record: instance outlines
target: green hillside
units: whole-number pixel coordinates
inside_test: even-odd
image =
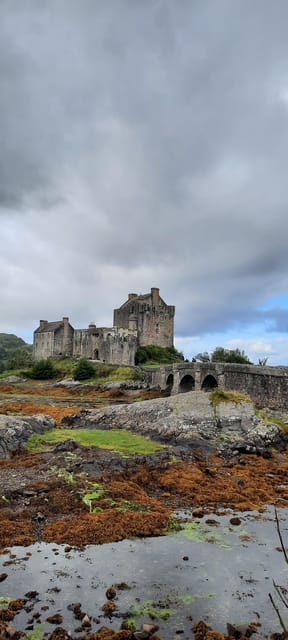
[[[32,345],[28,345],[23,339],[18,337],[14,334],[0,333],[0,372],[6,369],[12,369],[24,366],[30,363],[32,354]]]

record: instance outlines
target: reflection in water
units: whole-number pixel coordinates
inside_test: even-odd
[[[67,606],[74,602],[80,602],[83,610],[93,617],[100,616],[100,623],[93,622],[92,632],[104,624],[119,628],[122,620],[112,618],[111,622],[103,617],[102,607],[107,586],[125,582],[130,587],[127,591],[118,589],[116,603],[118,612],[137,612],[143,615],[136,622],[137,626],[148,617],[150,610],[166,619],[158,620],[160,636],[162,640],[173,638],[174,632],[183,630],[191,638],[191,615],[194,622],[202,618],[215,629],[226,632],[226,622],[245,623],[257,619],[261,624],[260,636],[279,630],[278,622],[268,597],[269,591],[273,591],[272,579],[285,586],[287,569],[280,551],[273,511],[269,510],[258,520],[256,514],[240,514],[241,524],[238,528],[229,525],[229,517],[215,517],[213,524],[208,525],[202,522],[172,536],[153,538],[88,547],[85,551],[64,552],[64,547],[51,544],[39,544],[26,548],[13,548],[11,552],[17,554],[14,563],[0,569],[8,573],[8,578],[1,585],[1,596],[23,597],[27,591],[35,590],[40,593],[31,613],[19,612],[14,621],[15,627],[24,629],[33,612],[40,611],[42,621],[60,610],[63,616],[63,626],[73,633],[78,625]],[[279,512],[284,540],[288,538],[286,522],[287,509]],[[8,555],[1,556],[2,565],[10,559]],[[53,627],[47,623],[46,630],[52,631]],[[43,611],[42,607],[50,607]]]

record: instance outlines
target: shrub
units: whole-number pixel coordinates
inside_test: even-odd
[[[180,362],[184,360],[183,354],[177,351],[174,346],[165,348],[157,345],[148,345],[144,347],[139,347],[136,353],[135,360],[136,365],[140,364],[145,364],[148,362],[152,362],[162,364],[167,364],[175,362]]]
[[[73,372],[73,376],[74,380],[85,380],[90,378],[94,376],[95,374],[95,370],[93,364],[90,362],[85,358],[81,358],[75,367]]]
[[[48,358],[49,359],[43,359],[38,361],[34,363],[29,373],[29,377],[36,379],[51,379],[57,376],[58,370],[54,366],[52,360]]]

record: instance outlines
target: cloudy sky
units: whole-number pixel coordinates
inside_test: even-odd
[[[243,348],[254,362],[265,356],[270,364],[288,364],[288,71],[288,0],[97,0],[0,0],[0,331],[14,333],[30,341],[40,318],[54,320],[68,314],[74,327],[86,327],[91,320],[100,326],[112,326],[112,309],[123,304],[129,291],[145,293],[157,285],[166,303],[176,305],[175,332],[177,346],[188,356],[219,346]]]

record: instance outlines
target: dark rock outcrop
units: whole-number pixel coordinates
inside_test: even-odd
[[[0,415],[0,458],[7,458],[13,452],[17,451],[22,445],[26,443],[29,437],[34,433],[43,433],[47,430],[55,427],[55,421],[50,416],[44,415],[27,416],[17,417],[4,415]]]

